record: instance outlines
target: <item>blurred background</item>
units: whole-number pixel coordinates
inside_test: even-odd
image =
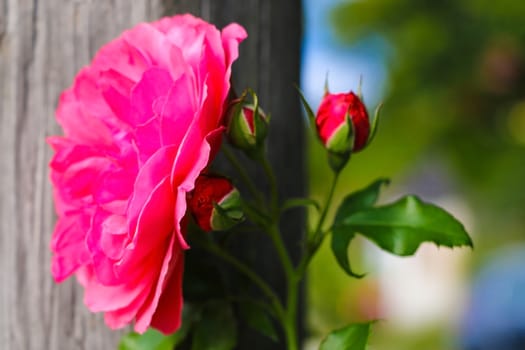
[[[353,243],[349,253],[357,271],[369,274],[362,280],[347,278],[331,255],[328,239],[314,261],[309,276],[309,328],[314,336],[309,343],[316,344],[332,328],[356,321],[379,319],[371,335],[370,349],[437,350],[525,349],[525,148],[525,2],[510,0],[489,1],[485,0],[306,0],[304,4],[305,23],[303,49],[302,84],[307,98],[316,110],[322,94],[326,75],[332,92],[345,92],[357,89],[362,75],[364,99],[371,113],[381,100],[384,105],[377,137],[370,147],[353,157],[338,188],[339,200],[350,191],[364,186],[379,176],[391,177],[392,183],[382,196],[382,202],[391,201],[408,192],[437,203],[451,212],[463,222],[474,239],[475,249],[439,249],[433,245],[423,246],[413,258],[398,258],[383,252],[361,239]],[[309,150],[312,193],[321,199],[330,176],[324,152],[312,137]]]

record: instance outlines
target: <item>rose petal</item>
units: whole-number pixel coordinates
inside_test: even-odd
[[[168,146],[158,150],[154,155],[150,157],[140,170],[135,180],[135,182],[132,196],[129,203],[127,216],[129,224],[129,231],[132,235],[136,231],[137,223],[140,214],[146,202],[151,195],[152,192],[166,176],[166,174],[170,174],[173,162],[179,147],[173,146]]]
[[[223,131],[223,128],[219,128],[207,134],[205,142],[199,142],[199,134],[196,129],[194,134],[188,135],[185,143],[179,151],[172,170],[171,181],[176,188],[177,194],[175,209],[175,232],[178,238],[179,243],[183,249],[189,248],[182,231],[181,223],[187,209],[186,194],[193,190],[196,179],[201,172],[208,164],[211,151],[210,142],[215,144]],[[188,150],[199,146],[196,144],[200,145],[200,151],[196,154],[192,154],[183,150],[186,146]]]
[[[51,249],[54,253],[52,260],[51,272],[56,282],[60,282],[70,276],[76,269],[90,261],[89,253],[84,242],[84,238],[85,226],[89,226],[87,214],[79,211],[60,218],[57,222],[51,243]]]
[[[180,326],[182,321],[181,314],[182,314],[183,302],[182,293],[180,293],[182,286],[184,266],[184,256],[181,250],[177,252],[174,252],[172,267],[173,271],[169,275],[166,284],[151,322],[151,326],[157,329],[166,335],[174,333]]]
[[[55,152],[50,164],[50,174],[58,219],[51,246],[53,253],[52,272],[58,282],[75,273],[79,282],[85,289],[85,304],[94,312],[105,312],[106,323],[112,328],[121,328],[135,320],[135,330],[143,333],[150,325],[165,333],[172,333],[180,326],[182,303],[183,250],[188,248],[184,235],[186,226],[186,195],[194,186],[195,180],[219,150],[223,109],[230,86],[231,63],[238,55],[238,44],[247,35],[239,25],[228,26],[221,32],[214,26],[190,14],[162,19],[151,24],[141,23],[100,49],[90,65],[80,71],[71,87],[61,95],[56,116],[64,131],[64,137],[52,137],[47,140]]]
[[[133,88],[131,98],[131,104],[134,111],[133,118],[135,118],[130,120],[131,125],[137,126],[146,122],[154,116],[152,108],[154,101],[161,97],[166,96],[173,83],[170,73],[167,70],[158,68],[151,68],[145,72],[137,85]]]
[[[134,330],[139,333],[144,333],[152,321],[153,316],[158,305],[162,294],[166,285],[166,281],[169,279],[170,275],[174,270],[176,264],[181,253],[176,244],[175,237],[172,235],[169,242],[164,259],[162,263],[162,267],[158,270],[160,272],[157,280],[149,296],[137,314]],[[172,317],[177,320],[180,316],[180,314]],[[176,295],[171,296],[176,298]],[[180,321],[175,322],[180,324]]]
[[[150,254],[158,254],[157,250],[163,246],[168,238],[173,235],[173,230],[175,198],[170,181],[169,176],[165,176],[160,182],[152,191],[146,200],[139,214],[136,227],[131,242],[127,245],[125,254],[115,267],[117,273],[122,276],[141,265],[144,258]]]

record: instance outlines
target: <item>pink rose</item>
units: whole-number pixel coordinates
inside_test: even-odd
[[[219,31],[212,25],[190,15],[183,15],[138,25],[100,49],[90,65],[79,71],[72,86],[61,95],[56,116],[64,131],[64,137],[50,137],[48,142],[56,152],[50,163],[56,210],[58,218],[51,244],[53,253],[52,274],[58,283],[74,273],[85,289],[84,301],[91,312],[105,312],[106,323],[112,328],[120,328],[135,320],[134,329],[143,333],[150,325],[165,333],[171,333],[178,329],[181,321],[184,250],[188,248],[185,238],[186,195],[193,189],[196,179],[217,152],[221,136],[223,108],[230,86],[231,64],[238,56],[238,45],[246,36],[245,29],[234,23]]]

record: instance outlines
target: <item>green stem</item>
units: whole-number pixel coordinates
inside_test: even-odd
[[[267,228],[267,231],[276,249],[285,273],[287,281],[287,295],[284,316],[281,320],[286,338],[287,346],[288,350],[298,350],[297,327],[297,312],[299,279],[297,278],[295,269],[283,241],[281,233],[278,227],[278,223],[275,223]]]
[[[258,203],[262,204],[263,200],[261,194],[258,190],[254,183],[244,168],[233,153],[229,148],[223,145],[222,149],[223,153],[238,173],[241,179],[247,187],[251,194]]]
[[[306,251],[303,256],[297,268],[296,272],[296,276],[298,280],[302,279],[305,273],[307,267],[312,258],[315,254],[321,245],[326,234],[322,228],[332,203],[333,197],[335,190],[339,177],[340,172],[336,172],[334,176],[325,205],[318,222],[312,235],[308,241]]]
[[[284,246],[278,230],[275,228],[269,231],[273,241],[277,249],[287,276],[288,284],[288,290],[286,307],[283,307],[278,297],[272,290],[265,281],[246,265],[227,252],[216,245],[210,245],[205,247],[211,252],[222,258],[246,276],[255,284],[260,288],[263,293],[267,295],[271,302],[276,316],[281,323],[286,337],[287,347],[288,350],[298,350],[298,344],[296,324],[298,288],[298,280],[295,276],[295,272],[293,266]]]
[[[276,249],[287,279],[293,279],[295,276],[295,270],[289,255],[287,251],[279,229],[276,222],[274,225],[267,227],[267,231]]]
[[[299,280],[296,276],[296,271],[289,254],[285,246],[279,227],[280,208],[279,207],[279,197],[276,178],[272,168],[266,156],[262,155],[258,158],[261,163],[269,182],[270,192],[270,206],[271,224],[267,225],[265,229],[269,235],[274,245],[281,263],[283,267],[287,282],[287,291],[286,304],[283,317],[280,319],[285,335],[288,350],[298,350],[297,325],[297,312]]]
[[[281,214],[288,210],[301,207],[314,207],[319,214],[321,210],[319,203],[315,200],[308,198],[292,198],[287,200],[286,200],[282,206],[281,205],[280,212]]]
[[[288,279],[288,290],[286,307],[285,314],[285,322],[284,329],[286,337],[287,345],[288,350],[298,350],[297,323],[297,313],[298,301],[299,281],[294,274],[291,278]]]
[[[251,303],[258,306],[266,311],[270,315],[276,317],[278,317],[275,310],[272,305],[270,305],[267,303],[258,299],[242,296],[228,296],[225,298],[229,301],[236,303]]]
[[[246,202],[242,202],[242,208],[247,217],[255,224],[257,225],[261,228],[265,228],[270,225],[271,225],[271,218],[266,215],[265,213],[261,213],[260,211],[260,207],[258,206],[254,206],[254,204]]]
[[[282,305],[279,300],[279,298],[264,280],[245,264],[236,258],[228,252],[221,248],[216,244],[203,244],[203,247],[212,253],[223,259],[247,277],[269,298],[278,317],[282,319],[285,315],[285,311]]]
[[[277,218],[279,214],[278,195],[278,191],[276,178],[272,168],[269,162],[267,157],[261,157],[261,163],[269,182],[271,196],[270,197],[270,203],[271,213],[274,218]]]
[[[334,174],[334,176],[333,180],[331,184],[331,185],[324,209],[321,215],[317,226],[314,232],[314,235],[322,234],[322,227],[331,206],[336,187],[339,177],[340,172],[338,172]]]
[[[286,340],[287,344],[287,349],[290,350],[298,350],[298,340],[296,326],[296,310],[293,311],[295,312],[288,312],[286,316],[293,316],[293,318],[289,317],[287,317],[284,331],[285,331]],[[286,310],[289,311],[291,309],[289,308]]]

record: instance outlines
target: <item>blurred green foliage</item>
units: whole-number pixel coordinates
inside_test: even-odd
[[[442,154],[460,177],[462,187],[475,203],[480,203],[487,211],[506,209],[498,219],[512,220],[525,218],[521,209],[525,207],[525,191],[518,190],[525,177],[525,20],[525,2],[510,0],[493,1],[481,0],[368,0],[343,3],[333,11],[333,21],[341,39],[350,43],[380,36],[387,50],[388,79],[385,97],[385,116],[382,130],[397,138],[398,142],[382,145],[381,150],[390,148],[393,163],[402,155],[402,149],[417,145],[417,152],[432,151]]]
[[[368,42],[377,48],[377,55],[384,58],[388,75],[383,95],[384,107],[377,137],[372,145],[363,152],[354,156],[343,174],[339,201],[346,192],[362,187],[377,177],[391,177],[394,187],[419,163],[438,161],[453,178],[453,190],[465,198],[475,215],[474,243],[476,248],[472,258],[477,265],[494,247],[523,239],[525,232],[525,192],[522,185],[525,177],[525,2],[514,0],[487,1],[483,0],[358,0],[344,2],[332,10],[332,21],[339,38],[349,45]],[[360,280],[350,280],[333,267],[337,265],[325,242],[320,254],[315,258],[310,277],[310,300],[312,304],[312,325],[321,332],[345,322],[365,320],[368,312],[360,309],[361,298],[378,290],[373,276]],[[389,334],[390,329],[377,330],[395,345],[381,344],[383,338],[371,336],[376,349],[453,349],[452,344],[439,344],[443,339],[440,329],[430,329],[428,334],[411,335],[411,340],[402,335]],[[324,161],[324,151],[314,142],[310,142],[312,195],[324,193],[329,172],[318,163]],[[359,266],[360,247],[352,247],[350,254],[358,264],[357,271],[367,271],[367,267]],[[369,111],[376,107],[368,105]]]

